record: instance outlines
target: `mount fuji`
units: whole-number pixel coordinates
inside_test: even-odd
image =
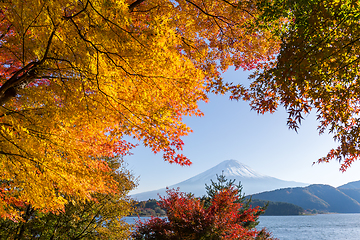
[[[210,169],[184,181],[167,187],[170,188],[180,188],[180,191],[185,192],[190,192],[197,196],[203,196],[205,193],[205,184],[211,184],[211,179],[216,182],[216,174],[221,175],[221,174],[225,175],[227,179],[235,179],[237,185],[240,180],[243,187],[243,193],[249,195],[265,191],[269,191],[281,188],[294,187],[303,187],[309,185],[304,183],[282,180],[255,172],[254,170],[236,160],[226,160]],[[158,193],[161,196],[165,196],[166,192],[166,188],[144,192],[132,195],[134,199],[139,201],[151,199],[158,199]]]

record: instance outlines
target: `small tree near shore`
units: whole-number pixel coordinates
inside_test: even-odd
[[[242,206],[239,210],[240,214],[252,207],[251,206],[252,199],[251,198],[246,198],[244,193],[242,192],[243,188],[240,181],[237,186],[235,183],[236,179],[227,179],[223,172],[220,176],[216,174],[217,182],[214,182],[211,178],[211,184],[209,185],[205,184],[206,194],[201,199],[204,201],[205,207],[209,207],[212,199],[214,198],[214,196],[225,189],[233,188],[237,189],[237,198],[236,202],[242,204]],[[245,221],[241,223],[243,227],[249,228],[255,228],[259,223],[258,219],[260,215],[264,213],[268,206],[266,203],[263,207],[260,207],[260,211],[252,212],[254,221]]]

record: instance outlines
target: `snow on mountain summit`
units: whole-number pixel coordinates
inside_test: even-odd
[[[252,169],[244,164],[243,164],[236,160],[225,160],[219,164],[195,176],[188,179],[175,185],[190,186],[199,183],[205,183],[209,184],[211,179],[215,181],[216,179],[216,175],[221,175],[221,174],[225,175],[229,179],[241,179],[242,182],[245,179],[255,179],[267,177],[267,176],[260,174],[256,172]],[[174,186],[169,186],[172,187]]]
[[[208,170],[214,170],[218,172],[222,172],[223,171],[224,176],[239,176],[249,178],[261,178],[266,177],[266,176],[256,172],[248,166],[236,160],[225,160],[216,166]]]

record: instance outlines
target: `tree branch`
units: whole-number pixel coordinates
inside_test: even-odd
[[[136,1],[129,5],[129,11],[132,12],[133,12],[133,10],[143,2],[146,0],[136,0]]]
[[[83,9],[76,13],[70,16],[66,16],[66,12],[64,18],[65,20],[66,18],[66,20],[74,18],[79,15],[86,10],[87,7],[89,3],[89,0],[88,0],[83,8]],[[66,11],[66,8],[63,10]]]
[[[17,95],[17,88],[23,83],[28,82],[34,79],[35,79],[36,72],[36,68],[44,62],[47,58],[47,56],[49,52],[53,37],[55,34],[56,29],[54,29],[50,35],[43,57],[40,61],[31,62],[26,65],[26,66],[19,70],[9,79],[0,87],[0,106],[1,106]]]

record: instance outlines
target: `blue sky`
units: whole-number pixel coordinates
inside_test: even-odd
[[[328,184],[336,187],[351,181],[360,180],[360,161],[354,163],[352,167],[344,173],[339,172],[339,163],[335,161],[325,164],[311,164],[319,158],[325,156],[330,149],[336,146],[331,136],[326,134],[319,136],[315,114],[310,114],[305,119],[297,133],[286,126],[287,115],[284,109],[280,109],[273,114],[258,115],[255,111],[251,111],[247,102],[230,101],[227,96],[219,96],[211,95],[209,103],[201,103],[200,108],[206,116],[200,118],[192,117],[185,118],[185,122],[193,129],[193,133],[183,138],[185,145],[183,153],[194,163],[190,166],[186,167],[164,162],[161,154],[154,155],[149,149],[139,146],[132,151],[133,155],[124,157],[129,169],[135,176],[139,177],[139,185],[137,189],[131,192],[132,194],[166,187],[187,179],[204,171],[225,160],[235,159],[247,165],[259,173],[282,179],[307,183],[315,183]],[[245,72],[228,70],[224,75],[225,81],[245,83],[249,81]]]

